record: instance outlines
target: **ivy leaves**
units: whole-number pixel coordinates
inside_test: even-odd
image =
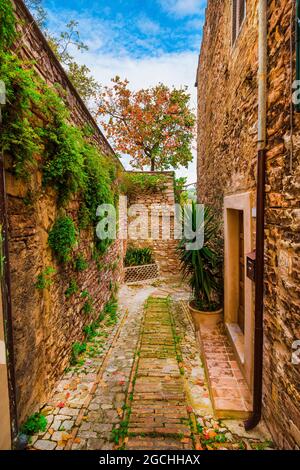
[[[14,17],[12,4],[10,0],[1,0],[0,7],[0,51],[6,50],[12,43],[15,37],[16,32],[15,29],[15,21]]]
[[[58,260],[60,262],[64,264],[70,261],[72,249],[76,243],[77,239],[77,235],[75,226],[73,221],[70,217],[64,216],[57,219],[49,234],[48,243]]]

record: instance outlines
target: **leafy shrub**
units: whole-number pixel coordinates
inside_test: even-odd
[[[91,299],[90,299],[86,301],[83,307],[83,313],[87,315],[91,313],[92,313],[93,309],[93,303]]]
[[[84,343],[75,342],[72,347],[71,358],[70,362],[73,366],[78,364],[79,362],[79,356],[85,352],[86,352],[87,346],[87,345],[84,341]]]
[[[68,298],[75,294],[79,291],[79,287],[78,286],[76,280],[72,279],[69,284],[69,286],[65,292],[65,296]]]
[[[82,254],[79,254],[75,259],[74,263],[74,267],[77,272],[81,272],[85,271],[88,267],[89,265],[88,263]]]
[[[187,178],[183,177],[179,177],[181,178],[174,178],[174,182],[175,202],[182,205],[189,203],[188,202],[188,192],[185,188],[187,184]]]
[[[117,301],[113,298],[105,305],[104,310],[104,315],[109,317],[108,318],[107,325],[110,326],[116,323],[117,323],[118,317],[117,312],[118,314],[118,305]]]
[[[38,433],[39,432],[45,432],[47,425],[47,421],[45,417],[45,416],[40,413],[35,413],[28,418],[26,422],[22,425],[20,429],[21,433],[31,436]]]
[[[161,191],[165,189],[166,185],[165,175],[159,175],[143,173],[130,173],[128,172],[123,175],[122,179],[121,188],[121,192],[129,196],[135,195],[145,191],[148,192],[152,192]]]
[[[53,280],[52,278],[56,273],[55,269],[54,268],[50,266],[45,269],[42,273],[40,273],[37,277],[36,283],[34,285],[38,290],[42,290],[47,288],[53,284]]]
[[[12,4],[11,0],[1,0],[0,9],[0,39],[1,37],[0,45],[0,49],[3,50],[11,45],[15,37],[16,32],[15,29],[15,21]]]
[[[139,249],[137,248],[129,247],[126,254],[125,261],[125,265],[126,267],[135,266],[140,266],[154,263],[153,257],[153,253],[151,249],[152,248],[143,248]]]
[[[76,242],[76,229],[73,220],[69,217],[65,216],[57,219],[49,234],[48,243],[60,263],[65,263],[70,260],[70,256],[72,249]]]
[[[87,183],[83,197],[85,205],[89,213],[90,223],[97,223],[97,218],[96,214],[98,206],[102,204],[114,204],[114,194],[112,190],[112,181],[109,169],[110,165],[99,153],[96,148],[91,145],[86,144],[84,148],[85,166],[85,170],[87,181]]]
[[[99,327],[99,321],[96,321],[89,325],[84,327],[83,330],[85,334],[86,338],[86,339],[88,342],[90,341],[97,336],[97,330]]]
[[[78,227],[80,230],[84,230],[88,228],[90,224],[90,212],[84,202],[80,206],[80,208],[78,214]]]
[[[178,250],[181,262],[181,267],[184,277],[188,279],[193,290],[195,301],[195,307],[200,310],[209,311],[217,310],[222,302],[222,259],[216,248],[219,230],[219,226],[215,219],[214,213],[211,208],[205,206],[204,213],[204,221],[197,212],[197,204],[193,202],[191,206],[186,207],[185,212],[185,219],[194,234],[204,233],[204,244],[202,248],[198,249],[188,249],[188,244],[196,243],[196,234],[194,239],[190,240],[184,237],[179,243]]]
[[[85,189],[86,185],[86,175],[84,171],[84,143],[79,129],[67,123],[62,119],[57,118],[56,126],[46,126],[44,133],[44,137],[47,143],[44,156],[43,175],[43,179],[44,185],[51,185],[58,190],[59,202],[63,203],[68,200],[71,194]]]

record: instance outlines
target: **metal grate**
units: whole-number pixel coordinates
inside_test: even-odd
[[[141,281],[158,278],[159,275],[158,268],[157,264],[149,264],[151,265],[138,266],[125,268],[125,283],[128,283]]]

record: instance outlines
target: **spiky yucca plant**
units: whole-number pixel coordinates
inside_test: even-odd
[[[193,291],[195,299],[194,303],[196,308],[203,311],[214,311],[218,309],[222,302],[222,280],[221,257],[217,249],[219,229],[219,225],[216,221],[213,211],[210,207],[204,207],[204,217],[197,217],[199,210],[199,206],[195,202],[184,208],[185,223],[192,228],[194,238],[188,239],[185,235],[180,242],[178,247],[181,263],[181,267],[184,278],[188,279]],[[201,230],[204,235],[204,243],[202,248],[198,249],[189,249],[189,245],[195,243],[196,239],[196,234],[200,234]]]

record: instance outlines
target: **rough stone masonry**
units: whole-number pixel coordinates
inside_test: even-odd
[[[268,146],[267,150],[265,252],[266,258],[265,279],[263,412],[274,439],[281,449],[300,448],[300,365],[292,364],[293,343],[300,338],[299,252],[300,242],[300,200],[299,195],[300,117],[291,106],[291,83],[295,78],[295,62],[294,37],[295,13],[292,0],[272,0],[267,2],[268,8],[268,84],[267,113]],[[209,0],[208,4],[198,71],[198,129],[199,133],[198,150],[198,197],[201,202],[212,204],[219,208],[221,218],[224,196],[251,191],[255,197],[256,181],[257,133],[257,107],[258,31],[257,0],[248,0],[246,17],[236,43],[232,47],[231,40],[232,16],[232,2],[228,0]]]
[[[8,202],[10,261],[11,267],[14,343],[18,418],[21,424],[28,415],[38,410],[39,406],[47,401],[55,383],[69,363],[71,347],[74,342],[83,340],[83,326],[91,322],[99,313],[111,295],[111,287],[122,279],[123,257],[123,244],[118,241],[110,247],[102,262],[105,268],[100,272],[95,261],[92,260],[92,242],[94,237],[92,229],[84,231],[78,251],[90,260],[89,269],[75,275],[76,281],[82,289],[93,293],[94,305],[94,312],[92,316],[82,315],[82,308],[85,300],[79,297],[67,302],[64,294],[69,284],[72,273],[68,269],[62,273],[57,265],[57,281],[48,289],[39,292],[35,286],[36,277],[47,267],[55,264],[48,243],[48,233],[53,224],[58,212],[55,191],[50,188],[46,190],[42,187],[42,176],[40,172],[34,172],[28,184],[15,177],[11,171],[9,158],[7,164],[6,179]],[[88,123],[94,131],[94,141],[109,160],[117,158],[103,136],[39,30],[20,1],[15,1],[16,11],[22,42],[18,50],[19,57],[36,61],[37,72],[50,84],[60,83],[66,92],[66,99],[73,123],[80,126]],[[66,213],[77,221],[80,201],[74,198],[66,209]],[[28,204],[28,197],[30,193],[34,196]]]

